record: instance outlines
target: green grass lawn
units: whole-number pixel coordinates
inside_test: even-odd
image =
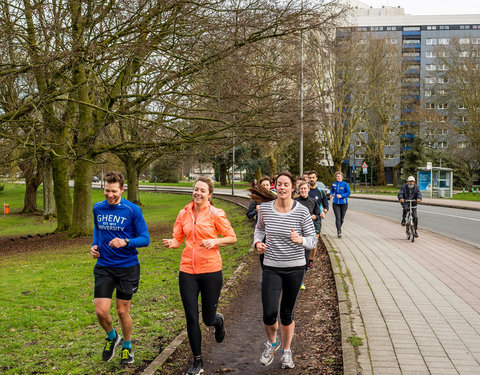
[[[187,182],[183,181],[175,183],[156,183],[157,186],[170,186],[189,187],[193,187],[194,184],[194,180]],[[246,182],[239,181],[235,181],[235,185],[234,183],[235,188],[242,189],[246,189],[250,187],[250,183]],[[227,188],[225,189],[231,188],[231,183],[226,185],[227,186],[221,186],[220,182],[215,182],[214,184],[215,188]],[[140,180],[139,183],[141,185],[150,185],[154,186],[156,184],[153,182]]]
[[[97,323],[93,303],[93,268],[95,261],[89,256],[89,246],[71,246],[0,257],[2,276],[0,280],[0,329],[3,339],[0,348],[0,372],[8,374],[29,373],[116,374],[133,372],[132,368],[121,368],[119,364],[119,353],[112,362],[105,363],[100,360],[104,342],[104,333]],[[141,192],[144,215],[151,232],[157,227],[156,234],[148,248],[140,249],[141,277],[139,291],[133,298],[131,314],[134,322],[133,346],[135,354],[135,367],[139,367],[154,359],[161,347],[166,346],[184,327],[185,321],[177,283],[181,249],[165,249],[161,243],[161,238],[170,237],[174,220],[179,211],[191,198],[187,196]],[[224,280],[228,279],[241,260],[247,253],[251,243],[252,227],[246,220],[244,209],[220,200],[215,200],[215,205],[223,208],[235,229],[238,239],[237,244],[221,249],[224,265]],[[17,226],[24,224],[23,229],[32,228],[36,217],[20,215],[12,215],[21,217],[8,223],[9,231],[3,222],[0,231],[9,235],[22,232],[12,231],[10,225]],[[51,231],[50,223],[40,223],[35,232]],[[10,202],[21,202],[13,192],[6,188]],[[103,199],[102,191],[94,191],[94,202]],[[115,329],[120,330],[114,307],[112,307]]]
[[[474,201],[480,201],[480,193],[458,193],[453,195],[451,199],[459,200]]]

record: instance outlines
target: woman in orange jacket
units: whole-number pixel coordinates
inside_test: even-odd
[[[224,316],[216,311],[223,280],[222,271],[222,260],[220,254],[219,247],[234,244],[236,240],[236,235],[223,210],[214,207],[211,202],[214,184],[210,178],[200,177],[195,182],[192,196],[193,200],[180,211],[174,224],[173,235],[171,239],[163,239],[164,246],[171,248],[178,248],[185,238],[186,245],[182,253],[180,265],[179,282],[180,292],[186,316],[188,337],[194,358],[193,365],[185,374],[203,374],[203,364],[201,354],[201,332],[199,324],[198,295],[202,295],[202,315],[205,325],[215,327],[215,338],[217,342],[222,342],[225,335]]]

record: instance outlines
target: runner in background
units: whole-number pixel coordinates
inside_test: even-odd
[[[263,200],[263,198],[258,198],[256,200],[251,198],[246,214],[249,219],[254,219],[256,225],[257,221],[257,217],[258,211]],[[274,196],[271,191],[272,179],[268,176],[263,176],[260,180],[259,185],[264,188],[265,191],[264,194],[272,194],[272,198]],[[263,270],[264,253],[259,255],[260,264]],[[251,189],[257,190],[258,186],[251,186]]]
[[[174,224],[173,235],[171,239],[163,239],[164,246],[171,248],[178,248],[185,238],[186,245],[183,251],[180,264],[179,281],[180,293],[186,317],[188,337],[194,358],[192,365],[186,373],[188,375],[202,374],[204,372],[201,348],[202,337],[199,322],[199,315],[198,298],[201,293],[203,321],[207,326],[215,326],[214,336],[217,342],[223,342],[225,335],[225,325],[223,315],[216,312],[223,281],[222,270],[222,262],[219,247],[230,245],[236,243],[236,235],[223,210],[214,207],[211,201],[214,185],[213,180],[205,177],[199,177],[195,183],[192,196],[193,200],[180,211]]]
[[[258,251],[265,253],[264,268],[262,275],[262,292],[263,320],[268,339],[259,361],[266,366],[271,364],[274,358],[274,352],[282,346],[282,354],[281,364],[282,368],[294,368],[291,346],[295,328],[294,315],[294,309],[305,271],[305,249],[312,249],[316,246],[317,240],[312,220],[308,209],[292,199],[295,180],[289,172],[280,172],[276,181],[277,198],[261,204],[254,236],[254,244]],[[280,325],[282,345],[277,338],[278,324],[277,317],[280,303]]]
[[[308,181],[310,189],[309,192],[309,196],[315,199],[319,207],[321,213],[319,218],[314,222],[316,234],[318,239],[321,231],[322,221],[329,209],[328,197],[323,190],[319,189],[317,185],[318,178],[317,177],[317,172],[313,170],[306,172],[308,176]],[[308,266],[309,270],[314,268],[314,261],[317,250],[315,247],[310,254],[310,258]]]
[[[121,359],[121,365],[129,364],[134,362],[134,356],[131,345],[131,340],[133,323],[130,314],[131,301],[133,294],[137,292],[140,278],[140,268],[137,247],[148,247],[150,240],[148,230],[140,208],[136,205],[121,197],[124,190],[124,176],[119,172],[108,172],[104,178],[105,185],[104,190],[105,200],[94,205],[93,209],[94,225],[92,246],[90,252],[93,258],[98,259],[94,268],[95,285],[94,294],[95,311],[99,323],[107,334],[106,343],[102,355],[103,361],[110,361],[114,356],[116,347],[120,345],[121,338],[113,326],[113,320],[110,314],[113,292],[116,288],[116,308],[119,318],[123,336]]]
[[[330,195],[331,199],[333,196],[333,208],[335,215],[336,221],[336,225],[338,238],[341,238],[342,236],[341,228],[343,224],[346,212],[348,208],[348,196],[350,196],[350,189],[348,184],[343,181],[343,173],[338,170],[335,174],[336,182],[332,184]]]
[[[308,192],[309,194],[309,186],[307,182],[303,179],[298,183],[299,196],[294,199],[302,204],[308,209],[311,216],[313,222],[315,227],[315,222],[319,220],[320,216],[320,211],[317,203],[314,198],[309,197]],[[306,267],[306,271],[309,267],[310,255],[311,250],[305,249]],[[304,290],[306,285],[302,281],[301,289]]]

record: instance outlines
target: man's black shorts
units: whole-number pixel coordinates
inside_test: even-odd
[[[137,292],[139,284],[140,274],[140,265],[138,264],[131,267],[118,268],[99,266],[101,265],[95,265],[93,273],[95,277],[95,285],[94,298],[112,298],[114,289],[116,289],[116,299],[131,300],[133,294]]]

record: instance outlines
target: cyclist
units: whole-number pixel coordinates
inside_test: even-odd
[[[406,216],[409,209],[409,204],[405,201],[411,200],[415,200],[415,202],[412,202],[412,212],[414,224],[414,236],[418,238],[417,228],[418,222],[417,207],[417,203],[421,202],[422,196],[418,185],[415,184],[415,176],[409,176],[406,183],[402,185],[398,194],[398,198],[403,207],[403,211],[401,225],[404,226],[406,225]]]

